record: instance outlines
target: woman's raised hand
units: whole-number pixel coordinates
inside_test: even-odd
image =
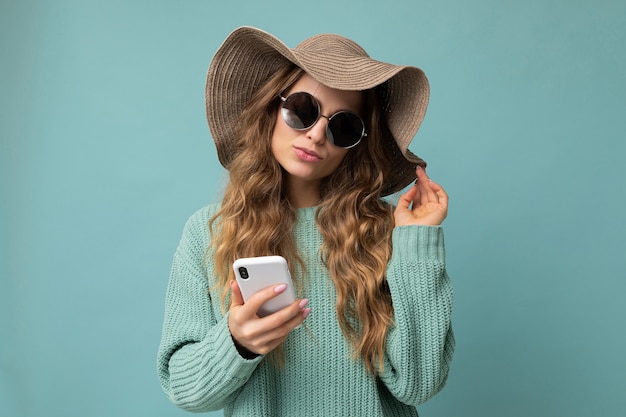
[[[447,216],[448,208],[448,196],[444,189],[430,179],[423,168],[419,166],[416,168],[417,178],[415,185],[399,198],[397,206],[394,213],[395,222],[396,226],[411,225],[425,225],[436,226],[441,224]]]
[[[290,305],[274,313],[264,317],[259,317],[256,311],[267,301],[278,295],[287,288],[283,285],[274,285],[257,292],[244,303],[243,297],[237,282],[233,280],[230,284],[231,288],[231,302],[228,321],[229,328],[234,341],[241,353],[250,352],[257,355],[262,355],[268,353],[282,343],[290,332],[302,323],[310,312],[310,308],[306,308],[308,299],[296,300]],[[245,351],[241,352],[243,347]]]

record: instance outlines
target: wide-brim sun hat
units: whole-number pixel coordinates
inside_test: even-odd
[[[215,144],[220,162],[226,169],[233,158],[237,119],[253,95],[270,77],[290,63],[295,64],[323,85],[340,90],[360,91],[367,90],[386,83],[386,96],[382,114],[386,120],[393,138],[386,138],[389,145],[389,154],[393,161],[390,173],[385,180],[383,195],[389,195],[401,190],[416,179],[415,169],[417,165],[426,166],[425,162],[408,149],[424,118],[429,98],[429,83],[421,68],[385,63],[370,58],[366,51],[352,40],[336,34],[321,34],[308,38],[292,49],[274,36],[257,28],[245,26],[235,29],[226,39],[214,55],[208,70],[205,95],[208,125]]]

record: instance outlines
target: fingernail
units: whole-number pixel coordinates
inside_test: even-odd
[[[274,287],[274,292],[276,293],[280,293],[284,291],[287,287],[287,285],[285,284],[281,284]]]
[[[302,299],[299,304],[299,306],[301,309],[305,307],[308,304],[309,300],[307,299]]]
[[[303,317],[306,319],[309,315],[311,311],[311,308],[306,308],[303,312]]]

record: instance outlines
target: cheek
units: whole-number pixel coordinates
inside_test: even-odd
[[[343,160],[344,160],[349,151],[350,150],[338,148],[334,148],[332,153],[330,154],[328,158],[331,163],[329,165],[333,166],[332,167],[332,171],[336,170],[341,164]]]

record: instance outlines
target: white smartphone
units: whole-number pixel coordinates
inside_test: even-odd
[[[286,260],[281,256],[260,256],[262,257],[241,258],[234,261],[233,266],[234,273],[242,294],[244,301],[246,301],[255,293],[270,286],[278,284],[286,284],[287,288],[282,293],[263,304],[256,314],[260,317],[263,317],[273,313],[293,303],[296,299],[294,288]]]

